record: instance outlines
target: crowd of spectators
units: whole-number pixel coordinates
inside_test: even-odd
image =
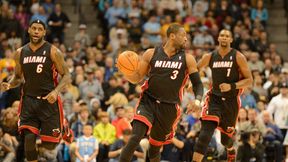
[[[115,62],[118,53],[127,49],[136,51],[140,55],[147,49],[161,44],[166,41],[165,33],[170,23],[181,23],[187,32],[188,42],[186,52],[195,56],[197,61],[204,53],[214,50],[217,45],[217,36],[219,31],[224,28],[232,31],[234,40],[232,46],[243,53],[247,59],[254,78],[253,86],[246,89],[240,97],[241,101],[235,138],[238,149],[237,157],[241,162],[266,160],[279,162],[288,158],[288,138],[286,134],[288,127],[288,71],[284,61],[278,53],[276,45],[269,41],[267,30],[268,11],[263,0],[134,0],[92,0],[102,32],[96,36],[87,34],[87,24],[71,24],[69,16],[61,9],[61,5],[51,0],[11,1],[1,1],[0,11],[0,81],[6,81],[11,78],[15,65],[13,58],[13,52],[18,48],[29,41],[27,30],[29,22],[39,18],[46,23],[48,32],[46,39],[61,50],[65,56],[65,60],[72,76],[72,83],[66,86],[61,93],[62,101],[65,117],[69,122],[75,136],[75,140],[71,145],[63,142],[57,147],[57,159],[43,155],[39,160],[45,160],[64,162],[87,160],[102,162],[116,162],[122,148],[130,138],[131,132],[131,122],[133,118],[134,109],[141,92],[141,84],[133,85],[126,81],[118,71]],[[1,123],[0,128],[0,161],[11,162],[15,157],[15,150],[18,144],[17,118],[21,87],[0,94]],[[200,112],[191,114],[183,114],[179,122],[177,130],[171,144],[163,146],[161,160],[174,162],[191,161],[193,147],[201,126],[199,120]],[[216,131],[210,144],[205,158],[209,160],[227,158],[219,136],[220,132]],[[145,161],[148,147],[147,139],[143,139],[134,154],[133,161]],[[187,83],[181,107],[184,113],[190,100],[194,98],[192,91]],[[209,89],[211,74],[208,68],[201,72],[205,92]],[[71,25],[78,25],[78,33],[64,33]],[[74,40],[72,44],[65,44],[65,36],[68,34],[74,35]],[[80,11],[85,15],[85,8]],[[76,5],[81,1],[75,0]]]

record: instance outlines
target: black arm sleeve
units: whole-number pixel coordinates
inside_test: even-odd
[[[201,101],[202,100],[203,92],[203,86],[202,82],[200,78],[199,72],[193,72],[195,73],[191,73],[189,76],[190,79],[193,86],[193,91],[195,95],[195,98]]]

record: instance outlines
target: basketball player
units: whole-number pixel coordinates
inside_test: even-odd
[[[142,138],[148,133],[150,146],[148,152],[150,162],[160,162],[160,149],[162,145],[170,143],[174,135],[174,133],[180,114],[179,102],[180,104],[182,97],[183,88],[187,79],[190,78],[196,98],[197,99],[192,102],[190,110],[199,109],[201,99],[203,94],[203,87],[197,68],[196,62],[193,56],[185,53],[184,49],[187,39],[185,30],[180,24],[171,24],[167,30],[167,42],[162,46],[146,50],[139,62],[137,70],[131,75],[123,75],[132,83],[138,83],[143,80],[145,76],[149,76],[149,80],[146,80],[142,87],[143,92],[139,101],[134,117],[132,135],[128,143],[123,149],[120,156],[120,162],[129,162],[137,146]]]
[[[67,67],[64,61],[63,54],[54,46],[44,40],[44,37],[46,33],[46,28],[44,23],[38,19],[30,23],[28,31],[30,38],[30,42],[17,50],[15,53],[15,58],[16,66],[14,76],[8,83],[4,82],[1,85],[1,90],[5,91],[18,86],[24,81],[24,84],[22,88],[21,103],[19,110],[19,125],[18,129],[24,139],[24,147],[26,159],[29,161],[37,161],[38,155],[36,149],[36,139],[37,135],[40,135],[43,147],[49,150],[53,150],[60,141],[61,139],[62,132],[64,132],[63,139],[72,136],[67,132],[63,131],[63,112],[60,99],[58,96],[60,91],[66,84],[70,83],[70,75]],[[57,79],[58,73],[63,77],[57,85]],[[72,131],[66,128],[65,130],[70,132]]]
[[[228,162],[235,161],[235,150],[233,147],[233,141],[231,138],[235,132],[235,126],[240,106],[240,94],[242,93],[243,89],[251,85],[253,81],[251,72],[250,71],[245,56],[229,46],[233,41],[232,33],[228,30],[225,29],[220,31],[218,38],[219,45],[218,49],[208,54],[204,54],[202,58],[198,63],[198,69],[200,70],[208,65],[212,71],[212,88],[207,93],[205,100],[205,104],[202,110],[201,118],[202,124],[198,140],[194,149],[193,162],[201,162],[215,129],[218,128],[221,132],[221,143],[226,147],[228,155]]]

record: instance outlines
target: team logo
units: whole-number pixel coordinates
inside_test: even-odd
[[[46,54],[46,50],[44,50],[43,53],[44,56]]]
[[[55,137],[58,137],[59,136],[61,131],[60,130],[58,127],[57,129],[53,129],[52,131],[52,135]]]
[[[227,133],[232,133],[236,130],[235,129],[234,127],[227,127],[227,131],[226,129]]]
[[[138,109],[137,114],[140,114],[140,110],[139,111]]]
[[[179,60],[181,60],[181,58],[183,57],[179,56]]]
[[[232,56],[230,56],[230,60],[232,60]]]

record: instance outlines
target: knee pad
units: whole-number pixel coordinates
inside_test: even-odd
[[[24,143],[25,155],[28,161],[30,161],[37,160],[38,156],[38,154],[36,150],[36,135],[28,130],[24,130],[24,137],[25,141]]]
[[[150,145],[149,150],[148,148],[148,153],[149,159],[153,159],[157,157],[160,157],[160,148],[162,147]]]
[[[223,145],[227,148],[231,148],[232,147],[234,142],[233,141],[230,137],[223,133],[221,133],[221,141],[222,145]]]
[[[42,147],[48,150],[53,150],[57,147],[58,143],[46,142],[42,142],[41,144],[41,148]]]
[[[197,143],[196,144],[194,148],[195,153],[196,152],[204,155],[206,152],[208,146],[212,137],[217,126],[217,123],[212,121],[202,121],[202,124],[200,132]]]

